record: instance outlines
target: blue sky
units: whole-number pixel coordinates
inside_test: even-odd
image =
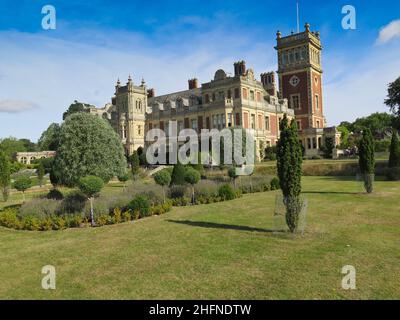
[[[124,83],[130,73],[137,84],[143,77],[149,87],[154,87],[157,94],[186,89],[188,78],[198,77],[201,82],[209,81],[220,67],[231,73],[234,61],[244,59],[257,75],[265,71],[276,70],[275,34],[278,29],[285,35],[296,28],[296,1],[241,1],[237,0],[213,1],[51,1],[15,1],[1,0],[0,8],[0,137],[12,136],[30,138],[36,140],[51,122],[61,122],[62,113],[75,99],[101,106],[110,101],[117,77]],[[350,121],[377,111],[388,111],[383,104],[388,83],[400,76],[400,2],[391,0],[371,1],[312,1],[300,0],[300,20],[301,30],[306,21],[310,23],[312,30],[320,30],[324,48],[323,56],[325,113],[329,125],[335,125],[344,120]],[[41,29],[42,7],[47,4],[54,5],[57,13],[57,30],[46,30]],[[357,30],[344,30],[341,25],[343,5],[352,4],[356,8]]]

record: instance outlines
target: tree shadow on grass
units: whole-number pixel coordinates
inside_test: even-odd
[[[364,193],[360,192],[345,192],[327,191],[305,191],[301,193],[304,194],[333,194],[350,195],[360,195]]]
[[[195,221],[183,220],[166,220],[166,221],[179,224],[183,224],[196,227],[209,228],[223,229],[227,229],[243,231],[257,232],[266,233],[272,233],[276,232],[275,230],[259,228],[244,226],[233,225],[208,222]]]

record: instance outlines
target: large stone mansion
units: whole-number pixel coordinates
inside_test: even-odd
[[[139,85],[135,85],[130,75],[126,85],[121,85],[119,79],[115,87],[115,94],[110,103],[101,109],[90,107],[89,112],[107,118],[120,136],[127,154],[130,154],[139,147],[145,147],[144,137],[147,131],[153,128],[167,129],[169,121],[177,121],[178,131],[189,127],[200,132],[201,129],[224,128],[237,126],[253,130],[258,149],[276,144],[279,137],[279,122],[285,113],[290,117],[296,119],[302,144],[305,150],[306,156],[318,155],[326,137],[333,137],[336,144],[340,143],[340,136],[335,127],[327,128],[324,113],[321,56],[322,49],[319,32],[311,32],[307,23],[303,32],[283,37],[278,30],[277,42],[279,91],[276,87],[275,72],[262,73],[259,81],[252,69],[247,69],[244,61],[234,62],[234,75],[230,76],[222,69],[216,71],[212,81],[200,84],[196,78],[188,80],[188,90],[157,96],[154,89],[147,89],[144,81]]]

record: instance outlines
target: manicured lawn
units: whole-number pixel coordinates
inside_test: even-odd
[[[360,299],[400,299],[400,183],[376,181],[376,192],[371,195],[361,194],[362,185],[349,179],[326,177],[305,177],[303,181],[305,194],[309,201],[307,232],[302,236],[272,233],[275,191],[250,195],[229,202],[173,209],[170,213],[129,223],[90,229],[72,229],[59,232],[39,232],[17,231],[0,228],[0,298],[79,299],[119,299],[271,299],[275,298],[288,299]],[[354,265],[357,271],[357,290],[347,291],[341,289],[341,268],[345,265]],[[41,287],[41,267],[48,264],[55,265],[57,273],[57,289],[45,291]]]

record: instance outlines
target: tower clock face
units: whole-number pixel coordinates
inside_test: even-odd
[[[299,84],[300,80],[297,76],[296,77],[295,75],[291,77],[289,81],[290,84],[294,87],[295,87]]]

